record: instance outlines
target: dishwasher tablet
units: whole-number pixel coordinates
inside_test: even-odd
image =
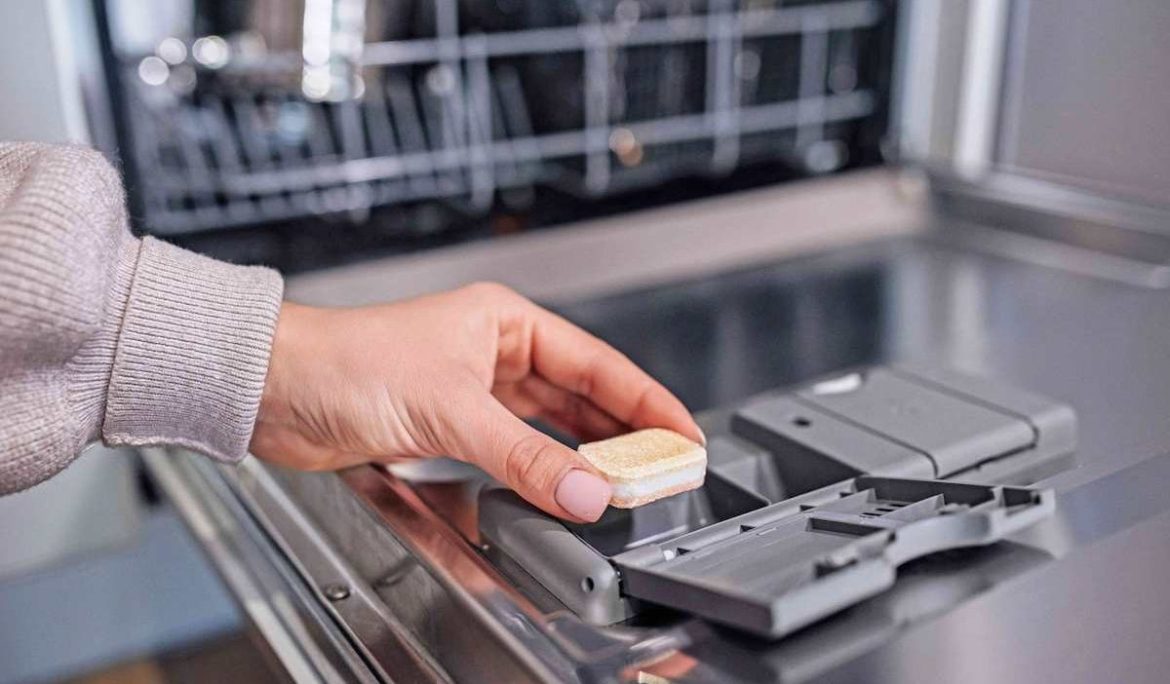
[[[618,508],[634,508],[673,495],[698,488],[703,485],[707,466],[707,451],[700,445],[673,431],[657,428],[642,430],[600,441],[580,445],[578,450],[603,476],[612,485],[611,505]]]

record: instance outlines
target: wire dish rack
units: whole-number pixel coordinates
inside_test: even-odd
[[[891,3],[874,0],[793,3],[774,0],[422,0],[384,4],[354,0],[301,0],[304,19],[300,45],[249,31],[238,35],[164,39],[153,54],[116,54],[125,99],[128,142],[143,228],[172,235],[315,215],[342,215],[360,223],[376,207],[439,199],[470,212],[488,212],[505,192],[516,198],[540,184],[589,198],[651,186],[683,175],[726,174],[746,163],[778,159],[807,174],[827,173],[847,164],[856,127],[880,108],[882,70],[870,67],[879,30],[894,14]],[[343,84],[341,96],[324,86]]]

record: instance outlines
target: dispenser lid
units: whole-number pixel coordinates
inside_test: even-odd
[[[780,637],[893,586],[898,566],[908,561],[948,549],[990,544],[1040,521],[1054,511],[1054,494],[1049,490],[892,478],[858,477],[656,544],[640,547],[612,558],[621,573],[623,594],[691,613],[764,636]]]
[[[849,392],[820,391],[821,383],[797,393],[796,400],[838,419],[926,456],[934,465],[935,477],[944,478],[982,462],[1036,446],[1037,432],[1025,417],[1013,414],[997,405],[978,402],[948,386],[930,383],[916,376],[889,367],[865,372],[858,388]]]

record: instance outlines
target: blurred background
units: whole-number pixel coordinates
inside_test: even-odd
[[[38,0],[6,0],[0,6],[0,138],[82,142],[102,149],[124,174],[133,230],[234,262],[270,265],[289,275],[289,295],[324,305],[385,300],[482,278],[503,279],[609,340],[666,382],[695,411],[833,369],[886,357],[924,335],[890,304],[925,278],[851,256],[810,269],[776,262],[800,251],[914,231],[924,225],[922,168],[944,168],[961,178],[978,177],[995,163],[1041,183],[1060,177],[1079,187],[1149,201],[1164,189],[1164,168],[1140,136],[1164,124],[1138,113],[1115,142],[1126,161],[1068,147],[1135,102],[1142,78],[1110,79],[1121,71],[1157,78],[1162,62],[1138,57],[1103,66],[1076,60],[1111,35],[1152,35],[1170,23],[1154,2],[1093,31],[1095,4],[1081,0],[1060,4],[975,0]],[[29,492],[0,499],[0,682],[265,680],[265,654],[247,639],[245,620],[171,507],[132,455],[96,448],[63,475]],[[1128,258],[1150,250],[1123,240],[1102,246]],[[1046,60],[1075,66],[1056,79],[1039,76]],[[641,251],[613,247],[636,232]],[[1055,106],[1086,116],[1045,117]]]
[[[275,265],[290,272],[467,239],[532,230],[583,218],[878,163],[886,140],[896,15],[893,3],[749,0],[258,0],[250,2],[196,1],[149,4],[115,1],[98,6],[96,20],[106,77],[94,90],[107,104],[99,144],[120,151],[139,228],[214,254]]]

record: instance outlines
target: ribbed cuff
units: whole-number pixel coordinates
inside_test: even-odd
[[[67,365],[68,388],[72,413],[80,428],[80,432],[84,443],[100,438],[105,414],[108,389],[120,331],[123,321],[142,241],[134,238],[127,232],[115,234],[118,244],[109,250],[116,255],[109,267],[104,295],[104,308],[100,326],[84,343]]]
[[[270,269],[229,265],[178,248],[151,238],[143,239],[118,339],[108,391],[102,433],[107,444],[119,445],[177,444],[227,462],[236,462],[246,455],[262,394],[282,292],[281,276]]]

